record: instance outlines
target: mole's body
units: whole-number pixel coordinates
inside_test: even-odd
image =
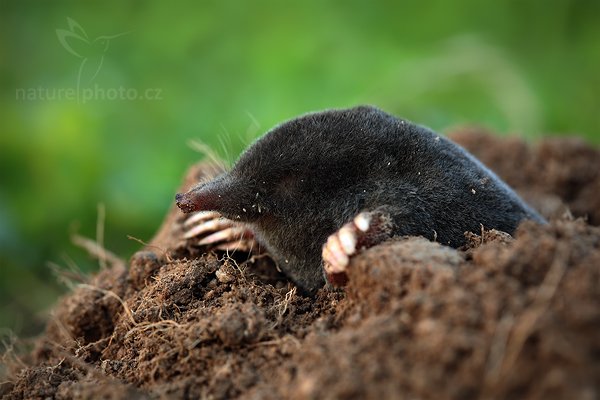
[[[250,146],[230,171],[177,197],[178,205],[186,212],[205,210],[217,211],[227,218],[249,224],[259,242],[264,245],[283,271],[303,289],[313,293],[324,284],[322,249],[327,239],[361,212],[370,212],[386,223],[385,235],[419,235],[453,247],[460,247],[465,241],[464,232],[492,228],[512,233],[523,219],[532,219],[543,223],[542,218],[522,201],[505,183],[462,148],[428,129],[397,118],[371,107],[359,107],[351,109],[328,111],[303,116],[276,127]],[[337,250],[348,248],[343,238],[335,245]],[[368,232],[361,228],[353,233]],[[356,237],[349,242],[356,245]]]

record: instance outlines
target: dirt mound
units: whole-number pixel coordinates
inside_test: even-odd
[[[265,256],[248,261],[203,252],[180,241],[182,215],[172,209],[152,244],[134,255],[127,266],[118,262],[103,270],[61,300],[45,333],[25,359],[29,366],[14,363],[0,388],[3,398],[254,398],[591,398],[600,397],[600,241],[600,217],[600,152],[570,139],[547,139],[533,148],[516,139],[500,139],[477,132],[462,131],[452,137],[475,154],[553,221],[546,227],[524,222],[513,238],[498,231],[468,233],[469,245],[458,251],[418,238],[396,239],[367,250],[351,260],[348,286],[342,291],[321,290],[315,298],[302,297]],[[192,169],[183,186],[203,177],[205,167]]]
[[[574,215],[587,217],[589,224],[600,225],[600,154],[598,150],[588,145],[580,139],[571,137],[546,139],[532,146],[515,137],[502,139],[474,130],[463,130],[450,134],[451,139],[460,144],[474,154],[512,187],[516,189],[529,203],[549,218],[560,218],[567,209]]]

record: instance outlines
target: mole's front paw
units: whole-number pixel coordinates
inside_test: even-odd
[[[391,237],[392,233],[392,225],[388,215],[380,212],[362,212],[355,217],[351,222],[347,223],[335,233],[330,235],[322,250],[322,256],[324,263],[324,270],[328,282],[335,286],[341,286],[345,285],[348,279],[346,272],[350,257],[363,250],[378,244]]]
[[[251,231],[240,223],[224,218],[218,212],[210,211],[201,211],[193,214],[185,221],[183,225],[185,230],[183,238],[187,240],[193,240],[195,245],[202,246],[208,246],[213,249],[233,252],[234,251],[251,252],[258,249],[258,246]]]

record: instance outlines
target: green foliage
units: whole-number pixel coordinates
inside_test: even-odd
[[[482,1],[328,2],[152,2],[27,2],[14,0],[0,3],[0,324],[28,334],[40,329],[32,315],[51,304],[60,289],[45,263],[50,260],[63,264],[66,252],[84,272],[96,268],[96,264],[68,242],[72,232],[95,236],[97,203],[106,204],[106,247],[127,258],[140,245],[125,238],[127,234],[149,241],[168,207],[185,169],[200,157],[187,144],[190,139],[201,139],[231,161],[254,138],[279,122],[312,110],[368,103],[440,130],[463,124],[483,125],[501,133],[516,133],[532,139],[546,133],[577,133],[597,143],[600,123],[597,110],[600,94],[600,3],[596,1]],[[130,92],[154,97],[129,100]],[[121,88],[127,92],[111,98]]]

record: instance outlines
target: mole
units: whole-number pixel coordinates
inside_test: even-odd
[[[430,129],[391,115],[371,106],[360,106],[348,109],[330,110],[304,115],[278,125],[255,141],[240,157],[231,169],[206,183],[196,185],[190,191],[176,195],[176,204],[184,213],[199,212],[198,220],[215,218],[203,224],[224,229],[213,236],[219,240],[248,232],[266,249],[287,277],[308,294],[313,294],[327,283],[343,286],[347,278],[345,273],[350,258],[361,250],[396,236],[421,236],[456,249],[466,243],[465,232],[495,229],[512,234],[520,222],[527,219],[545,223],[544,219],[524,202],[510,187],[466,150]]]

